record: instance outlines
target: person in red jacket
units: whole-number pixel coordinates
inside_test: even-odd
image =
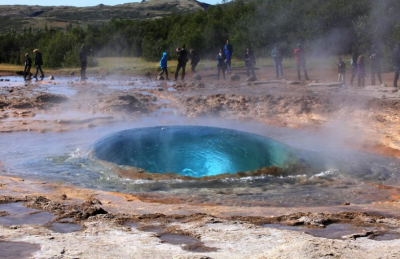
[[[305,56],[305,52],[303,47],[301,43],[299,43],[294,51],[294,53],[296,61],[298,77],[299,80],[301,80],[300,70],[301,68],[301,66],[304,70],[305,79],[308,80],[309,80],[307,73],[306,63]]]

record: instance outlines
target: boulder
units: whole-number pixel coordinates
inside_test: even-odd
[[[194,80],[202,80],[202,77],[198,74],[197,73],[193,76]]]
[[[147,77],[150,77],[151,75],[152,74],[148,71],[146,71],[144,75]]]
[[[233,81],[240,81],[240,76],[237,74],[232,74],[230,78],[232,82]]]
[[[54,80],[55,79],[54,76],[51,75],[51,77],[50,75],[48,79],[50,80]]]
[[[72,71],[68,74],[72,76],[75,75],[74,71]]]

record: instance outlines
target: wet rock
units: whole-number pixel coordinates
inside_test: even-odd
[[[362,237],[368,237],[375,234],[374,233],[373,231],[364,231],[366,232],[352,234],[350,235],[344,236],[345,239],[356,239]]]
[[[33,108],[33,105],[30,103],[25,101],[21,101],[21,102],[11,104],[10,106],[11,108],[22,109]]]
[[[269,80],[267,81],[254,81],[254,85],[258,85],[269,84],[276,83],[280,83],[283,81],[281,80]]]
[[[41,103],[61,103],[67,101],[68,99],[67,97],[63,95],[59,95],[46,93],[44,94],[40,94],[36,96],[35,101]]]
[[[232,82],[233,81],[240,81],[240,76],[237,74],[232,74],[230,78]]]
[[[165,80],[163,76],[162,75],[158,75],[157,78],[157,80],[161,81]]]
[[[299,81],[287,81],[286,79],[285,83],[287,84],[294,85],[300,85],[303,83]]]
[[[308,84],[308,86],[313,87],[323,86],[330,87],[336,87],[341,86],[344,84],[340,82],[329,82],[327,83],[312,83]]]
[[[49,76],[48,80],[54,80],[55,79],[54,76],[50,75],[52,76]]]
[[[257,78],[252,76],[253,77],[249,77],[245,80],[248,82],[253,82],[257,80]]]
[[[148,71],[146,71],[144,75],[147,77],[150,77],[151,75],[152,74]]]
[[[75,75],[74,71],[73,71],[68,74],[72,76]]]
[[[197,73],[193,76],[194,80],[202,80],[202,77],[198,74]]]

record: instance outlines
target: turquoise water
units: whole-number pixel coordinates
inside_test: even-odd
[[[246,171],[252,171],[263,167],[278,166],[284,166],[290,159],[290,148],[285,145],[271,139],[254,134],[229,129],[200,126],[159,126],[157,127],[138,128],[114,133],[100,140],[94,144],[93,149],[95,156],[99,159],[121,165],[137,167],[153,173],[177,173],[184,176],[198,177],[211,176],[227,173],[231,174]]]

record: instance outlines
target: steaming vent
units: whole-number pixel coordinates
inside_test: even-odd
[[[94,144],[92,150],[96,158],[119,165],[140,168],[151,173],[174,173],[184,176],[197,177],[213,176],[226,173],[232,174],[240,172],[251,171],[264,167],[276,166],[281,167],[288,163],[291,157],[291,152],[290,148],[280,143],[268,138],[253,134],[239,131],[221,128],[198,126],[158,126],[160,127],[136,128],[115,133],[101,139]]]

